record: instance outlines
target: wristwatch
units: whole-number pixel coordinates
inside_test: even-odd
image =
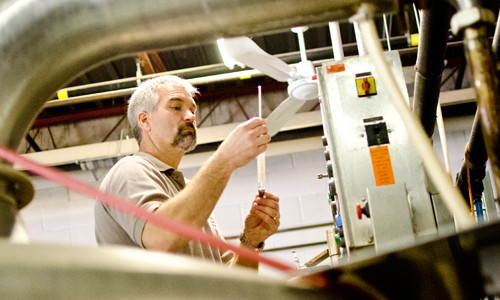
[[[244,246],[253,250],[260,252],[262,251],[265,245],[265,243],[264,242],[258,243],[260,244],[256,247],[252,246],[248,241],[243,231],[242,231],[239,236],[240,243]]]

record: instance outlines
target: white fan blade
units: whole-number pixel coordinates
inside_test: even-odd
[[[262,50],[259,46],[248,37],[242,36],[243,37],[227,38],[223,39],[223,44],[226,51],[233,59],[247,66],[257,70],[277,80],[277,81],[286,82],[291,77],[290,75],[292,70],[286,63]]]
[[[281,128],[285,125],[288,120],[292,118],[295,113],[305,104],[305,102],[297,99],[290,96],[286,99],[275,109],[270,113],[266,119],[268,129],[268,133],[271,137],[278,133]]]

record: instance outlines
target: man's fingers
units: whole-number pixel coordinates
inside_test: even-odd
[[[276,229],[279,227],[280,223],[280,217],[279,212],[277,216],[276,216],[276,213],[274,216],[270,216],[270,215],[261,211],[256,211],[256,213],[262,220],[265,223],[270,227]],[[277,217],[275,218],[274,218],[275,216]]]
[[[257,138],[257,145],[260,146],[266,145],[270,142],[271,138],[267,133],[258,137]]]
[[[269,192],[265,192],[263,197],[259,197],[258,194],[256,194],[258,198],[263,199],[271,200],[276,201],[280,202],[279,201],[279,197],[276,195]]]
[[[258,127],[266,124],[266,123],[265,119],[260,118],[256,117],[254,117],[250,119],[243,123],[242,122],[242,126],[248,126],[249,129],[253,129],[258,128]]]
[[[272,218],[279,218],[280,215],[279,210],[279,205],[278,201],[269,199],[258,198],[255,204],[252,208],[254,211],[262,213]]]

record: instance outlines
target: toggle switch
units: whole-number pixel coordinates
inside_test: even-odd
[[[372,76],[368,76],[372,73],[368,72],[366,73],[356,74],[356,80],[355,78],[356,84],[358,97],[364,97],[368,96],[377,95],[377,91],[375,83],[375,78]]]
[[[357,203],[356,206],[356,211],[358,219],[361,220],[363,215],[364,215],[369,218],[370,218],[370,214],[369,210],[368,203],[364,203],[364,204]]]

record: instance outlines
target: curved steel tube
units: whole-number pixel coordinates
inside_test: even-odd
[[[362,1],[300,0],[154,0],[149,1],[133,0],[106,0],[98,1],[76,0],[20,0],[4,6],[0,14],[0,132],[0,143],[10,148],[16,148],[44,103],[55,91],[80,73],[97,63],[136,52],[208,42],[222,36],[237,36],[347,18],[355,12],[356,6]],[[374,1],[381,11],[394,11],[394,0]]]
[[[492,43],[492,49],[497,60],[498,61],[500,61],[500,9],[499,7],[497,23],[495,29],[495,31]]]
[[[469,168],[471,187],[471,193],[473,198],[479,196],[483,193],[484,187],[482,182],[485,176],[486,164],[488,159],[480,120],[481,116],[481,110],[477,110],[471,131],[470,137],[467,145],[468,155],[468,160],[464,160],[456,179],[456,184],[468,204],[471,203],[470,200],[469,190],[467,176],[467,168]],[[500,46],[500,18],[497,22],[496,28],[492,44],[492,51],[498,62],[500,58],[500,54],[499,50]]]
[[[415,113],[420,120],[429,138],[433,135],[436,122],[436,111],[438,104],[442,73],[445,66],[444,60],[452,9],[451,5],[447,2],[442,0],[437,0],[432,2],[429,8],[422,10],[422,15],[420,29],[421,34],[416,65],[414,96],[413,101],[413,109]]]
[[[463,161],[456,178],[456,185],[459,190],[466,201],[467,205],[470,206],[471,198],[469,193],[468,174],[468,171],[470,180],[472,198],[479,196],[480,197],[484,189],[483,182],[484,176],[485,178],[486,165],[488,158],[486,151],[485,144],[482,131],[480,117],[481,119],[480,111],[477,109],[467,146],[468,157]]]
[[[468,61],[471,66],[477,98],[478,107],[486,151],[490,160],[497,195],[500,191],[500,95],[499,80],[497,75],[496,60],[489,42],[487,32],[487,28],[485,24],[481,24],[475,28],[466,28],[464,31],[464,39]]]

